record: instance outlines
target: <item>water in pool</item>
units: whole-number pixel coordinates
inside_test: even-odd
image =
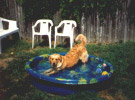
[[[109,62],[108,64],[107,62],[97,59],[99,58],[89,57],[89,59],[87,63],[85,64],[81,63],[81,61],[76,65],[72,68],[68,69],[65,69],[61,71],[56,74],[49,76],[52,77],[56,77],[62,79],[67,79],[67,80],[69,79],[72,80],[70,79],[75,80],[84,79],[88,78],[89,79],[93,78],[97,78],[101,76],[103,73],[104,72],[110,72],[110,67],[108,67]],[[33,70],[37,72],[37,73],[41,73],[45,71],[46,70],[51,68],[51,66],[49,62],[50,61],[42,60],[41,60],[37,66],[35,66]],[[105,63],[105,67],[104,65]]]

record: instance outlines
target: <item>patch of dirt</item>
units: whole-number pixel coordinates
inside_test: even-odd
[[[109,100],[127,100],[127,99],[122,92],[122,91],[119,90],[116,92],[114,98],[109,92],[109,90],[106,90],[99,92],[99,96],[104,99]]]
[[[115,98],[110,95],[108,90],[103,90],[105,91],[101,91],[99,94],[100,97],[105,99],[108,100],[117,100]]]
[[[4,74],[2,74],[0,69],[0,100],[4,100],[5,96],[4,95],[4,87],[3,80],[4,82],[3,75]],[[0,62],[1,64],[1,59]]]
[[[4,84],[5,78],[2,76],[4,76],[2,72],[2,70],[0,70],[0,100],[5,100],[5,91],[6,91],[8,90],[4,88]],[[16,58],[10,57],[8,58],[1,58],[0,61],[0,68],[5,69],[8,67],[8,62],[12,61],[12,60]]]
[[[4,69],[8,67],[8,62],[12,61],[14,58],[10,57],[12,58],[8,58],[0,59],[0,68],[4,68]]]
[[[127,100],[127,99],[122,92],[123,91],[118,90],[120,91],[116,92],[115,96],[116,100]]]
[[[4,100],[5,97],[4,96],[3,90],[0,88],[0,100]]]

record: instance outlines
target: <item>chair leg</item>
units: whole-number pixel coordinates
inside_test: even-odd
[[[74,38],[70,37],[70,49],[72,49],[73,43],[73,39]]]
[[[34,47],[34,34],[32,37],[32,50]]]
[[[49,46],[51,49],[51,35],[48,35],[49,41]]]
[[[56,45],[56,34],[55,36],[54,47],[55,49]]]
[[[72,48],[74,45],[74,38],[72,36]]]
[[[0,41],[0,55],[2,53],[1,42],[1,38]]]
[[[60,37],[61,48],[63,45],[63,37]]]

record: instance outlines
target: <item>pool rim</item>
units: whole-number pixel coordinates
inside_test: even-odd
[[[97,78],[99,79],[95,78],[97,81],[98,82],[93,82],[89,83],[91,82],[85,82],[88,80],[82,79],[80,83],[77,82],[80,80],[76,80],[68,79],[69,80],[62,78],[56,78],[49,76],[48,76],[38,73],[35,71],[30,67],[30,63],[36,59],[40,58],[45,59],[47,58],[48,60],[49,55],[51,55],[54,53],[50,54],[45,54],[38,56],[34,57],[27,62],[25,66],[25,68],[26,72],[33,76],[33,77],[38,78],[38,79],[47,81],[61,84],[70,84],[74,85],[79,84],[77,85],[82,84],[89,84],[87,83],[91,84],[98,83],[105,80],[109,79],[112,75],[114,71],[114,69],[112,65],[113,64],[111,64],[107,61],[103,59],[96,56],[90,55],[89,54],[89,58],[94,57],[96,59],[101,60],[99,61],[104,61],[108,64],[111,69],[110,72],[109,71],[107,75],[103,75],[99,77]],[[67,53],[60,53],[58,54],[64,55]],[[90,80],[92,80],[91,78]]]

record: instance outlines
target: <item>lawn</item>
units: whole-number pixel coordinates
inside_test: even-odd
[[[135,60],[135,42],[119,43],[103,45],[102,44],[96,45],[98,44],[87,44],[87,48],[88,52],[90,55],[94,55],[104,59],[108,61],[114,66],[114,70],[115,70],[112,78],[111,85],[107,88],[100,90],[102,91],[92,92],[84,91],[79,93],[67,96],[61,96],[47,93],[39,90],[35,87],[29,82],[29,76],[26,72],[24,68],[25,64],[30,58],[43,54],[49,53],[68,52],[70,48],[66,48],[58,47],[55,49],[50,49],[47,47],[36,47],[36,48],[32,50],[31,47],[31,43],[21,40],[23,41],[17,40],[13,45],[8,47],[8,49],[5,49],[3,54],[1,55],[0,56],[0,60],[2,64],[0,67],[0,100],[77,100],[128,100],[135,100],[135,94],[134,96],[135,90]]]

